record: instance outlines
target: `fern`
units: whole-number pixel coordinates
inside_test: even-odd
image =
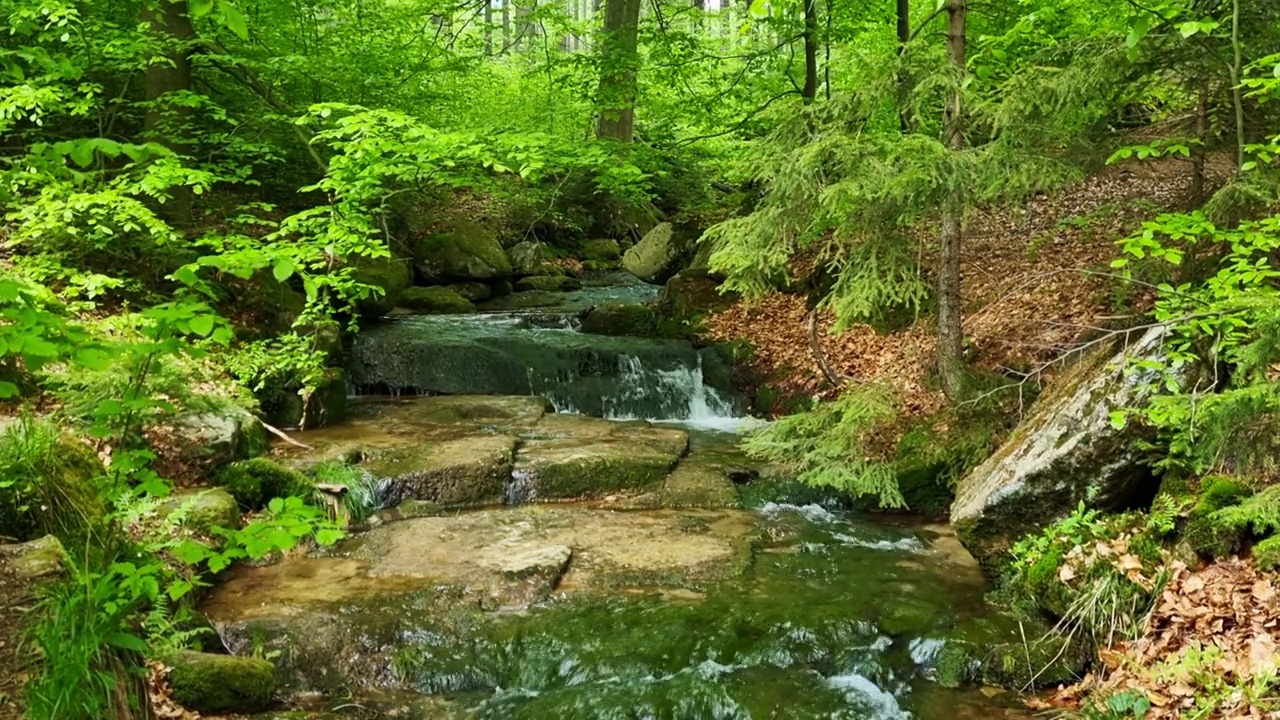
[[[1243,500],[1240,504],[1224,508],[1215,512],[1211,517],[1213,522],[1222,527],[1241,530],[1250,530],[1260,536],[1272,535],[1280,530],[1280,485],[1273,485]]]
[[[749,436],[743,443],[743,449],[752,456],[784,465],[795,471],[797,479],[809,485],[831,487],[858,496],[874,496],[883,507],[903,507],[905,503],[897,483],[892,464],[875,459],[867,446],[871,433],[886,426],[896,415],[892,392],[884,386],[869,385],[849,389],[837,400],[819,404],[812,409],[783,418]]]

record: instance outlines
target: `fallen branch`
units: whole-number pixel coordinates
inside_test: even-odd
[[[812,355],[827,381],[835,388],[840,388],[845,382],[832,369],[822,348],[818,333],[818,311],[816,307],[810,311],[808,319],[808,337]]]
[[[305,444],[293,439],[283,431],[266,422],[260,418],[247,411],[244,413],[260,424],[265,430],[291,445],[310,451],[315,451],[314,447]]]

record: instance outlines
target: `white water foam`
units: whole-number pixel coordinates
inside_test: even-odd
[[[619,382],[624,390],[613,403],[606,399],[604,418],[616,420],[646,420],[652,422],[674,423],[698,429],[738,432],[759,421],[738,413],[733,403],[726,399],[713,387],[708,386],[704,380],[701,355],[698,354],[695,366],[652,371],[646,369],[639,358],[632,356],[619,357]],[[675,410],[670,417],[643,417],[617,409],[651,383],[675,397],[687,398],[687,405]]]
[[[896,697],[891,693],[882,689],[869,679],[857,673],[831,676],[827,681],[834,688],[845,693],[850,699],[863,701],[874,714],[875,720],[908,720],[911,716],[901,708]]]
[[[896,540],[871,540],[841,533],[833,533],[832,537],[845,546],[859,547],[876,550],[912,552],[923,552],[926,548],[924,544],[916,538],[903,538]]]

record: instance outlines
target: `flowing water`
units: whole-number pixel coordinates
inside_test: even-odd
[[[622,509],[613,496],[585,505],[525,506],[534,479],[522,469],[523,446],[565,431],[513,411],[507,420],[474,420],[474,412],[416,409],[420,401],[365,404],[372,417],[298,436],[318,447],[356,444],[429,446],[451,436],[448,423],[463,423],[463,432],[520,435],[503,507],[424,517],[398,516],[321,556],[242,570],[213,594],[205,609],[233,651],[279,651],[281,671],[289,689],[326,691],[310,718],[385,717],[514,720],[982,719],[1027,717],[1012,695],[941,687],[935,665],[954,628],[990,617],[980,570],[945,526],[848,513],[820,500],[783,503],[759,482],[742,492],[748,511],[715,504],[686,509]],[[601,299],[645,300],[653,290],[634,286],[584,289],[557,308],[462,317],[414,316],[396,319],[359,336],[349,373],[357,389],[387,393],[543,395],[559,412],[672,423],[689,431],[691,449],[657,494],[710,471],[722,497],[755,471],[729,431],[746,420],[742,406],[706,353],[682,341],[590,336],[577,331],[577,313]]]
[[[656,289],[650,285],[592,286],[565,296],[559,305],[520,312],[498,312],[456,316],[412,315],[392,318],[358,335],[352,354],[348,377],[358,393],[544,395],[558,411],[624,420],[679,421],[703,427],[732,427],[744,419],[744,402],[733,392],[729,368],[712,350],[696,348],[688,341],[594,335],[579,332],[578,314],[593,305],[605,302],[653,300]]]

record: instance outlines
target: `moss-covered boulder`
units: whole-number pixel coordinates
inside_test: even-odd
[[[727,469],[715,462],[694,455],[680,461],[667,477],[658,491],[639,496],[624,505],[629,508],[703,508],[707,509],[736,508],[741,505],[737,488],[731,479]]]
[[[581,285],[578,280],[562,275],[534,275],[517,280],[514,287],[517,292],[537,291],[554,292],[570,291],[579,289]]]
[[[1199,557],[1210,559],[1225,557],[1243,549],[1247,534],[1243,528],[1232,527],[1214,519],[1214,513],[1237,504],[1253,493],[1251,489],[1239,479],[1226,476],[1209,476],[1201,480],[1197,501],[1188,514],[1182,538]]]
[[[381,289],[381,293],[376,293],[358,301],[355,307],[361,316],[369,318],[381,317],[391,311],[398,303],[402,294],[412,283],[412,272],[409,266],[404,260],[391,257],[372,258],[360,256],[349,260],[354,269],[353,278],[356,282]]]
[[[947,635],[930,661],[936,681],[945,687],[956,687],[972,683],[1018,690],[1046,688],[1071,683],[1082,676],[1092,656],[1085,644],[1073,638],[1052,632],[1048,625],[1038,620],[1026,618],[997,617],[966,620]]]
[[[608,263],[615,263],[622,257],[622,251],[618,242],[611,238],[590,239],[582,243],[581,254],[583,262]]]
[[[169,669],[168,680],[173,699],[186,707],[201,713],[251,712],[261,709],[273,701],[277,684],[275,667],[268,661],[256,658],[183,651],[165,656],[162,661]]]
[[[989,573],[998,572],[1001,556],[1019,538],[1068,515],[1082,503],[1091,508],[1113,510],[1150,501],[1157,489],[1140,444],[1149,434],[1140,423],[1116,424],[1111,412],[1141,408],[1149,401],[1155,379],[1150,371],[1135,371],[1134,361],[1158,357],[1165,332],[1157,328],[1138,338],[1130,338],[1125,347],[1105,346],[1088,355],[1057,380],[1003,445],[960,481],[950,515],[959,537]]]
[[[474,221],[455,218],[445,223],[434,231],[412,241],[414,267],[420,279],[430,282],[485,280],[508,276],[512,271],[511,263],[498,241],[496,232]]]
[[[643,237],[641,241],[626,251],[622,259],[623,267],[637,277],[649,283],[663,283],[680,270],[689,253],[688,243],[677,232],[672,224],[664,222],[657,226]]]
[[[51,533],[68,542],[82,542],[85,536],[100,527],[107,510],[100,497],[97,481],[106,472],[92,448],[49,423],[33,420],[28,422],[12,423],[0,433],[0,536],[25,542]]]
[[[431,287],[412,287],[406,290],[402,296],[400,303],[402,307],[425,313],[444,314],[458,314],[475,313],[476,309],[472,302],[447,287],[433,286]]]
[[[175,491],[160,506],[159,513],[162,517],[174,519],[183,527],[199,536],[211,537],[215,528],[234,529],[240,527],[241,517],[240,506],[235,497],[228,491],[222,488],[194,488]]]
[[[725,309],[737,300],[737,295],[732,293],[720,293],[719,288],[720,282],[703,269],[687,269],[676,274],[667,281],[659,304],[662,312],[665,316],[680,320],[690,320],[709,313]]]
[[[518,451],[513,474],[520,500],[541,500],[600,497],[620,492],[655,490],[688,449],[688,435],[682,430],[652,426],[646,423],[623,424],[584,416],[548,415],[539,422],[540,435],[527,440]]]
[[[445,286],[450,290],[469,301],[473,303],[483,301],[489,298],[494,294],[494,290],[492,286],[483,282],[474,281],[470,282],[456,283]]]
[[[517,440],[514,436],[477,434],[448,440],[426,441],[412,446],[367,450],[361,467],[388,483],[386,503],[392,505],[407,500],[427,501],[447,506],[471,506],[502,503],[507,484],[510,479]]]
[[[27,542],[11,544],[0,544],[0,563],[20,580],[35,580],[52,577],[59,575],[65,566],[66,554],[63,544],[53,535],[47,535]]]
[[[219,469],[214,476],[214,481],[232,495],[244,510],[261,510],[273,497],[304,496],[310,493],[313,483],[304,475],[264,456],[229,464]]]
[[[544,247],[541,243],[534,241],[522,241],[512,246],[508,251],[513,274],[517,276],[538,275],[546,264],[548,258]]]
[[[516,292],[493,298],[481,304],[479,308],[485,311],[515,311],[550,307],[554,307],[564,302],[564,297],[556,292],[533,290],[521,292]]]
[[[267,433],[259,421],[248,412],[234,405],[224,404],[219,408],[179,415],[171,425],[174,442],[174,450],[189,467],[212,468],[237,460],[253,457],[265,451],[268,445]]]
[[[658,317],[652,306],[642,303],[608,303],[593,307],[582,319],[581,329],[583,332],[602,335],[650,337],[658,335]]]

